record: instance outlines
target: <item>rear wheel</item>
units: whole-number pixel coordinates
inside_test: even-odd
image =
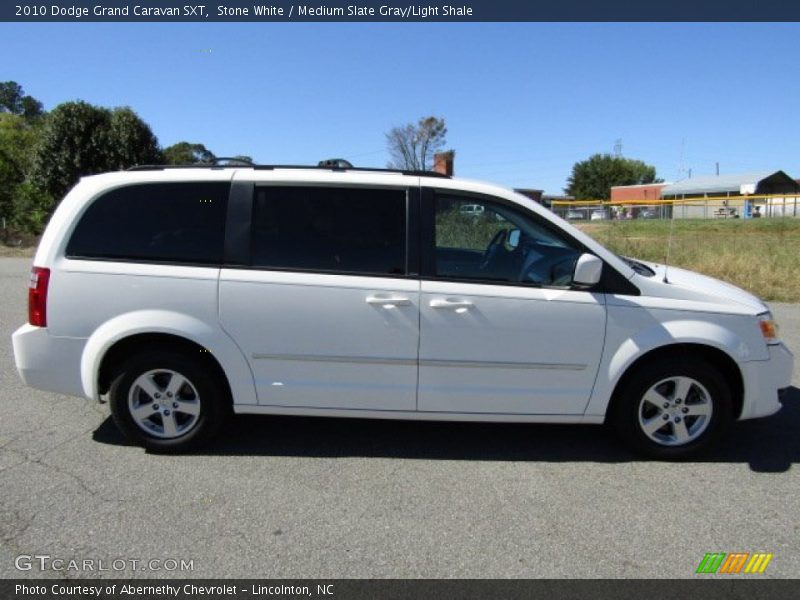
[[[733,419],[731,392],[729,386],[714,365],[702,360],[694,361],[670,359],[642,367],[633,375],[619,392],[611,411],[612,424],[625,442],[635,450],[653,458],[666,459],[689,458],[708,449],[725,433]]]
[[[109,392],[112,417],[119,428],[128,438],[150,450],[165,452],[180,452],[206,441],[218,431],[230,407],[230,400],[225,386],[203,360],[191,360],[182,354],[158,351],[149,354],[134,356],[125,363],[111,385]]]

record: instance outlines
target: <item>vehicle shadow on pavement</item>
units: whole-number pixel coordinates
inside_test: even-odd
[[[458,460],[571,462],[627,462],[644,460],[625,449],[607,428],[598,426],[566,425],[439,422],[245,415],[232,418],[217,440],[193,453],[201,455],[233,456],[364,457]],[[792,387],[784,397],[782,410],[771,417],[736,423],[727,437],[715,449],[692,462],[717,462],[748,463],[752,471],[776,473],[788,471],[800,458],[800,389]],[[108,417],[92,435],[96,442],[115,445],[129,445]]]

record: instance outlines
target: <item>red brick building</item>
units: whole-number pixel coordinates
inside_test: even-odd
[[[612,202],[617,201],[643,201],[656,200],[660,199],[662,188],[668,183],[653,183],[647,184],[621,186],[612,186],[610,192],[610,199]]]

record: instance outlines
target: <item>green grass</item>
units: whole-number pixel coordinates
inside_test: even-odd
[[[494,217],[494,213],[486,214],[479,216],[462,215],[458,210],[436,212],[437,245],[441,247],[452,247],[484,251],[498,230],[511,228],[511,225],[506,221],[499,221]]]
[[[619,254],[661,263],[665,262],[669,246],[669,264],[697,271],[729,282],[750,291],[765,300],[800,302],[800,218],[762,218],[749,220],[733,219],[696,219],[617,221],[579,224],[580,228],[611,250]]]

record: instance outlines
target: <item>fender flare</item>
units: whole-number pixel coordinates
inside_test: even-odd
[[[712,348],[725,354],[741,369],[741,363],[751,359],[749,348],[742,338],[729,329],[715,323],[688,319],[681,319],[658,324],[640,331],[634,336],[625,340],[613,353],[604,358],[600,366],[597,384],[585,411],[585,415],[601,415],[605,414],[612,397],[621,379],[633,364],[643,356],[655,350],[683,344],[690,344]]]
[[[220,364],[229,383],[235,404],[257,404],[254,376],[242,352],[229,336],[219,327],[215,328],[194,317],[179,312],[162,310],[140,310],[119,315],[107,321],[97,328],[85,344],[80,363],[81,381],[84,393],[88,398],[99,399],[98,378],[100,366],[105,355],[112,346],[123,339],[140,334],[167,334],[186,339],[207,349]]]

